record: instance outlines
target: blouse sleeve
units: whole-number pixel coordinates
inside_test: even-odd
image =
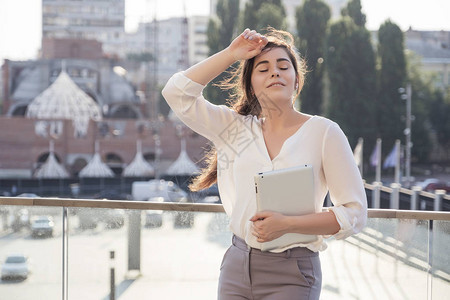
[[[162,94],[171,108],[179,119],[194,131],[200,134],[211,141],[215,144],[223,140],[224,132],[228,125],[232,123],[235,119],[237,114],[227,106],[223,105],[215,105],[206,100],[202,95],[204,86],[191,80],[181,72],[173,75],[169,80],[162,91]]]
[[[329,191],[331,200],[334,206],[329,208],[335,215],[341,229],[333,236],[337,239],[344,239],[361,231],[365,225],[367,220],[367,200],[361,176],[354,159],[350,146],[346,137],[341,129],[336,123],[332,123],[325,135],[325,140],[323,144],[322,154],[324,174]]]

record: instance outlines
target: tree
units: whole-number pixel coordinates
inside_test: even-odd
[[[207,31],[209,54],[212,55],[226,48],[231,42],[236,32],[237,24],[239,13],[239,0],[218,0],[216,10],[217,16],[209,20]],[[206,97],[212,102],[216,104],[225,104],[230,96],[230,92],[222,90],[215,85],[224,80],[226,73],[222,73],[208,84],[205,90]]]
[[[436,134],[437,140],[439,144],[443,149],[447,149],[447,155],[448,155],[450,147],[450,93],[447,93],[447,97],[445,98],[441,91],[435,91],[434,96],[430,104],[430,117],[431,125],[433,130]]]
[[[286,15],[285,9],[283,5],[281,0],[249,0],[245,5],[243,17],[243,29],[248,28],[259,31],[261,31],[269,25],[277,29],[283,29],[285,25],[283,25]],[[278,20],[281,16],[282,21]],[[269,13],[272,12],[273,16]],[[282,26],[282,28],[276,26]]]
[[[299,39],[298,46],[301,54],[306,60],[309,72],[307,73],[305,83],[301,93],[301,111],[310,114],[322,114],[322,98],[324,65],[323,62],[327,26],[331,15],[330,10],[327,4],[320,0],[305,0],[302,6],[299,6],[296,11],[296,16],[297,30]]]
[[[361,27],[365,27],[366,19],[366,17],[364,13],[362,13],[362,8],[360,0],[351,0],[341,11],[342,16],[349,16],[354,22],[357,26]]]
[[[264,29],[270,26],[277,29],[282,30],[287,30],[286,21],[286,17],[283,8],[272,3],[266,3],[263,3],[257,13],[258,17],[257,22],[255,26],[260,32],[264,33],[265,31]]]
[[[378,55],[380,66],[378,73],[378,86],[377,90],[376,109],[377,118],[376,119],[378,136],[383,139],[383,153],[387,153],[392,147],[397,139],[403,138],[404,123],[400,117],[405,115],[405,105],[401,100],[401,96],[398,91],[400,87],[405,87],[407,73],[404,46],[404,38],[403,33],[397,25],[388,20],[380,26],[378,33]]]
[[[359,137],[363,137],[365,141],[364,145],[365,153],[370,153],[375,142],[374,109],[375,90],[376,86],[375,65],[375,60],[374,51],[371,44],[369,32],[363,27],[359,27],[348,17],[343,17],[342,19],[331,25],[327,37],[327,44],[326,63],[330,89],[330,93],[327,105],[327,115],[338,123],[346,134],[351,145],[355,145]]]
[[[412,114],[414,117],[412,124],[412,129],[411,140],[414,146],[411,150],[412,160],[415,162],[424,162],[428,161],[432,146],[430,135],[430,129],[439,130],[438,128],[446,123],[441,117],[443,112],[437,114],[435,105],[440,102],[442,95],[434,86],[434,79],[432,75],[421,70],[420,62],[420,58],[412,53],[410,53],[406,56],[407,66],[407,82],[411,83],[412,89],[412,97],[411,101],[412,107]],[[440,109],[445,109],[441,105]]]

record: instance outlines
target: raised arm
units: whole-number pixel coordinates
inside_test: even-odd
[[[227,48],[182,72],[175,74],[171,77],[162,91],[164,97],[171,108],[178,117],[183,122],[193,130],[215,143],[219,143],[223,141],[221,134],[227,127],[230,123],[235,121],[237,113],[228,107],[223,105],[215,105],[203,98],[202,91],[206,84],[228,68],[233,63],[238,60],[250,58],[260,53],[262,48],[267,44],[267,38],[253,31],[247,29],[230,44]]]
[[[268,43],[267,38],[253,30],[246,29],[244,32],[234,39],[228,47],[191,67],[184,72],[184,75],[190,79],[202,85],[206,85],[210,81],[226,70],[230,65],[237,61],[251,58],[259,54],[264,46]]]

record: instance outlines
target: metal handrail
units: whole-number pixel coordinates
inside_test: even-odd
[[[419,195],[422,196],[427,197],[431,199],[435,198],[435,194],[434,193],[421,190],[420,192],[419,190]],[[407,194],[411,196],[415,192],[411,189],[409,189],[402,187],[398,190],[402,193]],[[387,186],[381,185],[380,190],[388,193],[392,193],[393,189],[392,188]],[[364,187],[367,189],[373,190],[375,188],[375,184],[365,183],[364,182]],[[450,194],[446,194],[441,197],[445,200],[446,200],[450,201]]]
[[[160,203],[144,201],[130,201],[108,200],[81,199],[67,198],[44,198],[8,197],[0,197],[0,205],[27,206],[71,207],[82,208],[98,208],[121,209],[154,210],[179,211],[204,212],[225,212],[223,206],[219,204],[191,203]],[[368,218],[388,218],[405,219],[428,220],[439,220],[450,221],[450,212],[432,211],[404,210],[382,209],[368,209]]]

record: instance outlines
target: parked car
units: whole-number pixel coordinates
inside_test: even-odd
[[[154,179],[147,181],[139,181],[133,182],[132,187],[132,196],[133,200],[140,201],[147,201],[154,197],[163,197],[165,202],[188,202],[188,194],[183,190],[177,186],[174,182],[161,179]]]
[[[30,266],[29,262],[28,257],[22,254],[10,254],[6,259],[1,268],[1,279],[4,280],[8,279],[21,278],[26,279],[30,272]]]
[[[34,198],[40,198],[40,196],[36,194],[32,193],[23,193],[21,194],[20,194],[14,197]]]
[[[116,190],[112,189],[114,190],[104,190],[94,195],[94,199],[116,200],[132,200],[131,197],[131,195],[125,193],[121,193]]]
[[[450,184],[447,182],[434,178],[429,178],[422,182],[416,183],[423,189],[421,190],[429,192],[433,192],[436,190],[445,190],[448,194],[450,191]]]
[[[51,216],[39,216],[35,218],[34,218],[31,225],[31,233],[33,237],[42,237],[46,236],[51,237],[53,236],[54,224],[53,220]]]

